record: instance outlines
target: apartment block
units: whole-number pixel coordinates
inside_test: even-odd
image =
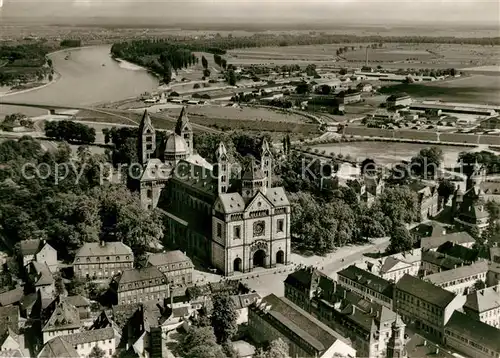
[[[470,290],[474,289],[474,284],[478,281],[486,282],[486,277],[488,270],[488,261],[479,261],[467,266],[463,266],[433,274],[424,277],[424,280],[430,282],[435,285],[443,288],[458,295],[467,294]]]
[[[500,286],[488,287],[468,294],[463,309],[465,314],[470,317],[497,328],[500,328]]]

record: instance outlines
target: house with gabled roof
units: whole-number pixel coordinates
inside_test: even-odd
[[[47,264],[51,272],[55,272],[57,269],[57,251],[49,244],[45,240],[35,239],[30,240],[24,240],[19,243],[20,247],[20,252],[22,256],[23,260],[23,266],[25,267],[34,260],[41,264]]]
[[[49,341],[43,346],[42,350],[38,353],[37,358],[62,358],[60,357],[69,358],[81,358],[75,348],[61,337],[58,336],[53,339]]]
[[[468,294],[463,309],[465,314],[474,319],[490,325],[496,328],[500,328],[500,285],[495,285],[497,286],[487,287]]]
[[[43,323],[42,330],[43,342],[45,343],[56,337],[72,334],[82,330],[78,309],[64,300],[59,300],[53,305],[53,310],[47,320]]]
[[[416,328],[425,332],[432,334],[441,341],[444,340],[444,328],[454,311],[462,307],[465,301],[465,296],[455,294],[431,283],[406,274],[395,284],[394,299],[394,311],[401,315],[403,320],[415,322]]]
[[[470,234],[465,231],[450,233],[442,235],[438,235],[429,237],[425,237],[421,239],[421,248],[425,250],[432,250],[434,251],[444,244],[448,242],[470,248],[477,242]]]
[[[40,292],[42,299],[50,299],[54,297],[55,291],[55,281],[52,273],[49,267],[46,263],[40,263],[37,261],[32,261],[29,265],[28,271],[29,273],[28,275],[32,284],[34,288],[35,292]]]
[[[414,272],[413,268],[414,268],[412,264],[406,262],[390,256],[384,260],[382,265],[380,266],[379,273],[381,277],[389,281],[396,282],[405,274],[413,274],[415,275],[419,272]]]
[[[462,266],[452,269],[432,274],[424,277],[423,279],[437,286],[441,287],[458,295],[467,294],[474,286],[477,281],[482,281],[483,283],[486,279],[486,275],[489,269],[488,262],[486,261],[479,261],[468,265]]]
[[[104,279],[111,278],[115,275],[121,272],[132,268],[134,261],[134,255],[130,247],[121,242],[101,242],[84,243],[82,247],[77,252],[73,264],[75,276],[83,278],[97,279]]]
[[[472,319],[463,312],[455,311],[451,316],[445,327],[445,344],[450,347],[464,354],[469,357],[476,358],[489,358],[493,357],[500,358],[500,329],[494,327],[480,321]]]
[[[393,304],[393,289],[394,285],[393,283],[378,276],[368,271],[362,269],[354,265],[351,265],[337,273],[338,281],[339,284],[358,294],[366,299],[387,307],[392,308]]]
[[[83,330],[79,332],[64,336],[61,338],[75,348],[80,357],[88,357],[95,346],[99,348],[104,352],[104,357],[111,358],[114,354],[116,350],[115,333],[112,327],[106,327],[106,328]]]
[[[194,281],[192,280],[194,266],[190,258],[185,255],[181,250],[173,250],[160,253],[155,253],[148,255],[146,265],[156,266],[166,277],[169,283],[173,285],[190,285]]]

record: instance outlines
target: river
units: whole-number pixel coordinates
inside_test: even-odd
[[[61,79],[45,87],[27,92],[12,95],[2,98],[6,101],[60,105],[67,105],[86,106],[99,103],[115,101],[137,96],[147,91],[154,91],[158,86],[158,80],[144,69],[130,64],[117,62],[110,57],[110,45],[103,45],[55,52],[49,56],[52,60],[56,71],[60,73]],[[0,116],[16,111],[20,111],[29,115],[36,115],[46,113],[46,111],[21,107],[0,106]],[[65,59],[68,53],[71,53],[67,60]]]

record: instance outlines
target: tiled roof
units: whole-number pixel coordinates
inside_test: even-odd
[[[68,335],[64,336],[64,340],[65,340],[73,346],[81,344],[88,343],[97,342],[103,340],[110,340],[115,337],[113,327],[108,327],[106,328],[97,329],[93,330],[89,330]]]
[[[0,351],[0,357],[3,358],[18,358],[24,357],[24,354],[18,349],[14,349],[12,350],[6,350]]]
[[[14,304],[20,301],[24,295],[24,291],[22,287],[18,287],[14,289],[0,294],[0,305],[3,306]]]
[[[251,293],[247,294],[237,295],[230,296],[233,301],[235,305],[236,309],[241,309],[247,307],[251,305],[261,298],[259,294],[257,293]]]
[[[437,249],[436,251],[450,256],[464,260],[466,262],[471,262],[475,261],[481,257],[479,256],[483,256],[482,258],[488,259],[488,256],[485,252],[483,255],[477,250],[472,249],[456,244],[450,242],[446,242]]]
[[[422,260],[422,250],[420,249],[414,249],[412,250],[407,252],[403,252],[392,255],[390,256],[397,259],[401,261],[413,264],[416,263],[420,263]]]
[[[162,283],[165,283],[165,277],[161,271],[157,267],[153,266],[149,266],[145,268],[125,270],[119,275],[116,280],[121,288],[125,285],[131,283],[144,282],[148,285],[140,287],[147,287],[156,286]],[[159,279],[159,283],[155,282]],[[152,281],[151,283],[148,281]]]
[[[311,284],[313,279],[313,274],[318,276],[322,274],[318,271],[311,268],[302,268],[288,275],[284,282],[292,286],[292,287],[304,290],[308,290],[311,288]]]
[[[190,154],[185,160],[188,162],[193,164],[204,168],[211,171],[213,170],[213,165],[209,163],[206,159],[202,157],[198,154]]]
[[[182,251],[178,250],[170,251],[160,253],[150,254],[147,259],[150,264],[154,266],[160,266],[177,263],[184,262],[188,262],[192,265],[191,259],[185,255]]]
[[[23,256],[30,255],[34,255],[38,252],[41,245],[41,240],[39,239],[34,239],[30,240],[22,240],[20,243],[20,249],[21,253]]]
[[[472,319],[463,313],[456,311],[455,310],[445,327],[445,332],[448,329],[458,333],[473,342],[494,351],[498,354],[500,351],[500,330],[494,327],[480,321]]]
[[[206,168],[202,165],[197,165],[185,160],[180,160],[173,172],[172,179],[181,184],[204,193],[211,197],[215,198],[217,191],[217,182],[212,171]]]
[[[406,343],[406,350],[409,358],[424,358],[428,357],[437,358],[456,358],[452,353],[448,353],[446,350],[441,347],[437,346],[423,337],[415,333]]]
[[[437,252],[433,251],[422,251],[422,261],[426,262],[431,263],[440,267],[448,270],[453,269],[464,264],[464,261],[460,259]]]
[[[248,181],[257,180],[261,180],[265,178],[265,177],[264,173],[260,167],[256,162],[254,157],[251,157],[248,165],[243,172],[243,174],[241,178],[243,180],[250,180]]]
[[[45,263],[40,263],[36,261],[32,261],[32,265],[37,275],[35,286],[43,286],[52,285],[55,281],[51,272],[47,264]]]
[[[86,307],[90,306],[90,303],[88,299],[87,298],[80,295],[77,295],[73,296],[69,296],[65,298],[66,301],[72,305],[76,307]]]
[[[417,297],[422,300],[442,308],[444,308],[455,298],[455,294],[444,289],[410,275],[406,274],[396,283],[396,289]]]
[[[76,329],[80,328],[80,322],[79,313],[78,309],[67,302],[63,300],[57,304],[52,314],[46,323],[42,330],[43,331],[54,331],[64,329]]]
[[[403,262],[393,257],[390,256],[386,258],[380,269],[380,271],[382,274],[386,273],[390,271],[398,264]],[[408,266],[408,263],[404,263],[405,266]]]
[[[99,256],[110,256],[110,260],[114,260],[117,255],[119,256],[128,255],[130,260],[133,261],[133,253],[130,247],[121,242],[107,242],[103,244],[95,242],[90,243],[86,243],[80,248],[76,254],[75,259],[79,258]],[[122,261],[125,258],[121,258]]]
[[[219,194],[219,199],[224,213],[227,214],[242,212],[245,210],[246,205],[240,193],[236,192],[232,193],[223,193]]]
[[[80,358],[79,354],[76,352],[75,348],[60,336],[59,336],[52,339],[46,343],[36,358],[62,358],[60,357],[69,358]]]
[[[271,307],[267,314],[271,315],[274,319],[283,324],[290,330],[321,352],[325,351],[330,347],[338,340],[350,344],[349,341],[327,326],[285,298],[280,298],[272,294],[263,298],[261,304],[270,305]]]
[[[464,232],[458,232],[440,236],[421,238],[421,248],[426,249],[432,249],[437,248],[448,241],[457,244],[466,244],[475,243],[475,239],[468,233],[463,231]]]
[[[439,285],[448,282],[488,272],[488,261],[479,261],[470,265],[462,266],[452,269],[425,276],[424,280],[428,281],[436,285]]]
[[[283,187],[273,187],[267,189],[266,196],[268,199],[275,207],[288,206],[290,205],[290,203]]]
[[[466,300],[464,307],[479,313],[485,312],[496,308],[500,308],[500,286],[493,286],[495,287],[490,287],[471,293],[467,295]]]
[[[392,299],[393,285],[391,282],[384,279],[358,267],[354,265],[352,265],[338,272],[336,275],[346,277],[349,279],[367,287]]]

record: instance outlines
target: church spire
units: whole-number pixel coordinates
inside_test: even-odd
[[[139,156],[140,161],[143,166],[153,155],[156,149],[156,139],[155,130],[152,124],[151,119],[147,110],[145,110],[139,126],[139,146],[138,144]]]
[[[273,157],[268,143],[266,139],[264,137],[261,150],[261,168],[265,176],[265,180],[264,184],[265,188],[271,188],[272,186],[272,175],[273,161]]]
[[[187,115],[187,111],[186,107],[183,107],[178,118],[175,128],[175,134],[182,137],[185,141],[187,145],[189,154],[193,154],[193,132],[191,124]]]

